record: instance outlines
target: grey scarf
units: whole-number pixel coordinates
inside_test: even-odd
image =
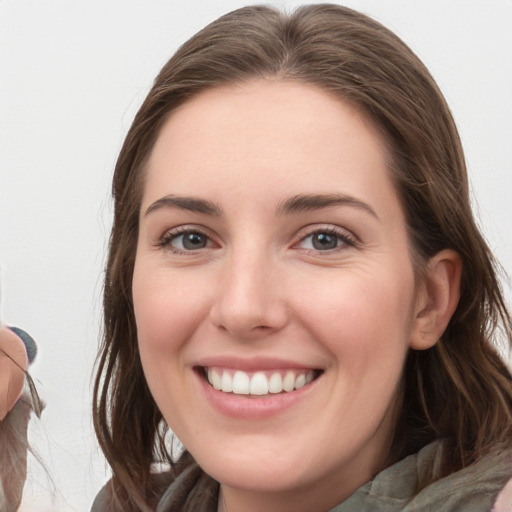
[[[347,499],[335,507],[329,512],[490,512],[496,497],[512,474],[512,453],[508,450],[490,455],[458,472],[436,481],[417,492],[417,488],[423,488],[422,482],[429,481],[438,472],[442,457],[443,445],[439,440],[426,446],[416,454],[409,456],[381,472],[371,481],[359,488]],[[198,465],[194,464],[181,473],[160,499],[156,512],[217,512],[219,484],[201,470]]]

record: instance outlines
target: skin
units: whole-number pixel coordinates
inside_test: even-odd
[[[491,512],[510,512],[512,509],[512,478],[505,486],[499,495],[497,499]]]
[[[0,501],[4,500],[8,510],[17,510],[21,502],[23,488],[26,479],[27,461],[27,454],[26,445],[17,443],[17,437],[26,439],[28,423],[30,415],[30,407],[22,400],[18,401],[23,389],[28,360],[25,346],[19,337],[6,327],[0,325],[0,447],[2,454],[0,461]],[[11,431],[16,429],[17,436]]]
[[[25,372],[28,362],[25,346],[19,337],[6,327],[0,326],[0,421],[4,419],[9,412],[14,406],[22,392],[25,378]]]
[[[389,156],[379,132],[350,106],[314,86],[274,81],[254,82],[208,90],[174,111],[163,127],[148,162],[133,282],[133,295],[141,360],[150,389],[168,424],[205,471],[221,483],[221,493],[229,511],[326,511],[340,502],[390,463],[389,448],[400,399],[402,369],[409,348],[425,349],[435,343],[457,301],[457,293],[449,293],[457,275],[456,257],[446,252],[431,262],[433,286],[417,285],[403,212],[388,174]],[[291,407],[265,418],[251,420],[228,416],[214,408],[204,392],[205,383],[196,370],[198,364],[210,357],[232,357],[246,361],[277,359],[323,371]],[[283,208],[298,195],[335,196],[346,200],[306,209]],[[206,200],[219,211],[190,211],[190,201],[178,204],[162,199],[169,195]],[[183,231],[202,233],[198,250],[184,246]],[[335,246],[326,250],[312,242],[326,232]]]

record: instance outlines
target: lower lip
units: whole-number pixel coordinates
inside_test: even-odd
[[[315,386],[318,378],[309,384],[300,389],[290,392],[266,396],[261,398],[255,397],[248,398],[243,395],[237,395],[215,390],[202,376],[197,375],[208,401],[214,409],[224,415],[234,418],[252,420],[269,418],[279,414],[291,408],[307,397],[307,396]]]

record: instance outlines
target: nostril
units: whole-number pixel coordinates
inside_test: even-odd
[[[253,262],[241,257],[237,258],[233,256],[232,265],[216,289],[211,306],[210,317],[213,324],[221,330],[226,331],[239,338],[252,338],[268,334],[283,327],[288,322],[288,312],[282,291],[277,285],[275,280],[269,279],[269,271],[260,260]]]

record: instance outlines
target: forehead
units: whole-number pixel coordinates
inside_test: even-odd
[[[230,85],[207,90],[176,109],[163,126],[149,159],[147,168],[145,202],[152,200],[161,192],[188,193],[192,187],[210,193],[225,189],[227,181],[234,182],[240,179],[252,184],[246,191],[255,193],[263,185],[270,196],[272,189],[287,188],[290,195],[303,193],[305,188],[317,187],[316,192],[329,193],[333,186],[349,187],[352,193],[363,193],[366,189],[377,190],[378,186],[391,186],[387,168],[390,159],[384,139],[374,125],[354,107],[318,87],[294,82],[256,81],[237,85]]]

